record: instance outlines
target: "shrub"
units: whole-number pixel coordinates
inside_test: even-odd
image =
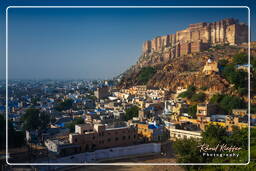
[[[197,93],[199,94],[195,94],[191,97],[191,101],[196,102],[204,102],[205,100],[206,95],[203,93]]]
[[[146,84],[153,75],[155,74],[156,70],[152,67],[145,67],[141,69],[140,73],[138,78],[140,82],[143,82],[141,83]]]

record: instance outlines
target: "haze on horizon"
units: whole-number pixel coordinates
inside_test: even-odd
[[[140,55],[143,42],[158,36],[174,33],[185,28],[190,24],[201,22],[211,22],[220,20],[226,18],[234,18],[238,19],[242,22],[247,23],[248,12],[246,8],[237,9],[176,9],[172,8],[162,9],[147,8],[147,9],[132,8],[113,9],[108,8],[100,9],[93,8],[73,9],[42,9],[36,8],[32,9],[12,8],[9,11],[9,79],[108,79],[118,75],[123,72],[136,62]]]

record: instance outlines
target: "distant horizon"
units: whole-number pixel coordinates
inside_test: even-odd
[[[156,37],[174,33],[177,31],[185,29],[191,24],[202,22],[212,22],[221,20],[227,18],[233,18],[247,24],[247,9],[243,8],[235,9],[191,9],[147,8],[143,9],[139,8],[120,9],[116,8],[111,9],[107,8],[79,9],[36,9],[10,8],[9,13],[9,78],[13,80],[44,80],[48,79],[57,80],[108,80],[119,75],[135,64],[141,53],[142,44],[147,40],[150,40]],[[200,15],[205,11],[208,15],[206,16]]]

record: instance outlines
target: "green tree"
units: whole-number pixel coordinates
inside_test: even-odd
[[[204,102],[206,97],[207,96],[203,93],[199,93],[197,94],[193,94],[191,98],[191,101],[196,102]]]
[[[74,132],[75,130],[75,125],[82,124],[84,123],[84,119],[80,117],[79,118],[75,118],[72,122],[66,125],[65,127],[70,129],[70,132]]]
[[[180,139],[175,141],[173,145],[174,151],[176,155],[177,161],[179,163],[204,163],[205,161],[201,154],[200,155],[200,150],[198,150],[198,146],[200,145],[200,141],[197,139],[192,138],[190,139]],[[197,169],[201,167],[199,166],[184,166],[187,170],[190,169]]]
[[[247,107],[246,106],[245,102],[239,97],[235,96],[233,96],[225,95],[221,100],[219,104],[221,108],[225,110],[226,112],[231,113],[232,109],[243,108]]]
[[[228,64],[228,60],[224,59],[220,60],[218,62],[219,67],[221,67],[221,68],[227,65]]]
[[[25,143],[25,135],[24,131],[16,131],[13,126],[13,124],[10,120],[8,123],[8,147],[14,148],[16,147],[20,147],[24,145]]]
[[[58,103],[56,107],[54,108],[58,111],[63,111],[71,109],[73,105],[73,100],[71,99],[66,99],[62,102]]]
[[[228,64],[228,66],[227,64],[221,72],[221,75],[227,80],[231,83],[234,84],[237,89],[240,88],[247,88],[248,76],[247,72],[241,70],[237,70],[235,69],[235,65],[233,64]]]
[[[29,108],[31,109],[27,109],[25,114],[22,117],[23,125],[23,129],[26,130],[41,130],[46,129],[50,121],[50,115],[44,112],[40,112],[40,110],[39,109]]]
[[[209,101],[209,103],[214,104],[219,104],[222,99],[224,96],[225,95],[218,94],[214,94]]]
[[[195,119],[196,118],[197,106],[198,105],[191,105],[193,106],[189,106],[188,109],[188,113],[191,117]]]
[[[190,85],[186,91],[179,94],[179,97],[184,98],[188,98],[189,99],[195,94],[196,88],[195,86],[191,85],[191,87]]]
[[[134,105],[133,107],[132,105],[132,107],[125,110],[125,120],[127,121],[133,118],[134,117],[138,117],[138,113],[139,109],[138,107]]]
[[[234,128],[234,130],[230,133],[224,128],[220,126],[216,125],[209,125],[206,129],[202,134],[202,140],[188,139],[182,139],[174,142],[174,149],[178,162],[189,163],[194,163],[198,162],[205,163],[244,163],[248,162],[248,153],[247,149],[248,145],[248,128],[240,129]],[[209,146],[214,146],[218,144],[227,144],[231,146],[241,147],[243,149],[238,152],[239,156],[238,158],[226,157],[202,157],[202,155],[199,151],[198,146],[204,143],[211,145]],[[256,164],[255,160],[251,160],[250,164],[245,166],[239,166],[235,165],[229,166],[195,166],[191,167],[183,166],[187,170],[200,170],[213,171],[218,170],[222,171],[236,170],[234,171],[245,170],[255,170]],[[256,136],[256,129],[252,127],[251,132],[251,158],[254,159],[256,158],[256,138],[252,138]]]
[[[24,132],[20,131],[16,131],[13,126],[13,124],[10,120],[8,123],[8,145],[10,148],[19,147],[23,146],[25,143],[25,136]],[[4,117],[5,116],[0,115],[0,145],[0,149],[5,149],[6,139],[6,121]]]
[[[207,129],[203,132],[202,131],[203,142],[210,145],[215,145],[223,143],[226,143],[226,139],[228,135],[227,131],[225,130],[227,129],[218,125],[209,125],[205,128]]]
[[[231,113],[232,109],[243,108],[247,107],[246,106],[245,102],[239,97],[237,96],[224,95],[216,94],[214,95],[213,95],[209,101],[209,103],[213,104],[217,104],[218,105],[220,109],[224,110],[224,112],[229,113]]]
[[[248,54],[244,53],[239,53],[233,56],[233,63],[239,65],[244,64],[248,64]]]
[[[142,84],[146,84],[153,75],[155,74],[156,70],[152,67],[143,67],[140,72],[138,78],[138,79]]]

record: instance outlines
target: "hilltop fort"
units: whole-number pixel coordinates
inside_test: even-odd
[[[158,62],[163,62],[167,61],[171,58],[196,53],[201,51],[206,50],[212,46],[220,44],[239,45],[248,41],[248,27],[245,23],[240,23],[238,19],[229,18],[225,19],[215,22],[211,23],[204,22],[195,24],[190,24],[188,28],[184,29],[185,30],[177,31],[176,33],[163,36],[159,36],[151,40],[147,40],[143,45],[142,49],[143,53],[142,57],[147,56],[153,53],[158,52],[164,52],[163,56],[159,60]]]
[[[176,33],[157,37],[152,40],[148,40],[143,44],[142,53],[135,65],[134,65],[122,74],[122,78],[120,83],[120,87],[129,87],[143,84],[152,87],[164,88],[174,92],[179,87],[184,87],[186,88],[191,85],[194,85],[200,88],[208,87],[208,93],[222,93],[230,91],[230,86],[232,86],[223,76],[220,72],[220,61],[225,61],[230,64],[238,53],[247,53],[248,33],[248,26],[236,19],[229,18],[210,23],[205,22],[194,24],[190,24],[189,27]]]

